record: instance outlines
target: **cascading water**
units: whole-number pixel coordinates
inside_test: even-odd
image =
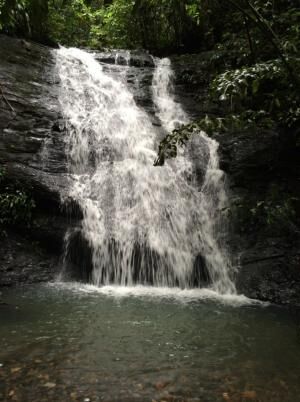
[[[230,277],[233,270],[229,256],[223,243],[222,237],[226,232],[226,219],[221,215],[228,205],[226,190],[224,173],[219,167],[218,144],[215,140],[211,139],[203,131],[197,135],[200,136],[200,150],[198,146],[198,156],[206,160],[204,180],[194,206],[193,215],[197,210],[197,216],[194,221],[198,228],[201,239],[201,253],[204,257],[213,285],[214,289],[221,293],[235,293],[235,287]],[[179,103],[175,102],[172,85],[174,73],[171,68],[171,64],[168,58],[157,60],[157,67],[154,74],[153,81],[153,98],[158,110],[158,115],[166,131],[170,132],[179,126],[189,123],[189,119]],[[186,163],[186,158],[184,158],[182,163]]]
[[[212,281],[212,288],[221,293],[233,293],[235,289],[229,275],[231,268],[230,261],[219,240],[222,232],[220,210],[227,205],[223,173],[219,170],[217,152],[218,144],[203,133],[199,136],[207,162],[201,190],[195,185],[193,163],[187,154],[181,153],[177,159],[160,168],[152,166],[156,153],[159,130],[153,126],[147,113],[137,106],[122,74],[119,78],[97,62],[92,54],[76,49],[60,48],[57,57],[57,64],[61,81],[60,101],[63,113],[69,124],[67,143],[72,181],[70,196],[78,202],[84,213],[82,231],[92,250],[92,282],[97,285],[118,284],[122,285],[147,284],[158,286],[171,286],[190,287],[194,286],[198,268],[196,262],[200,254],[204,259]],[[187,123],[188,117],[171,95],[172,70],[168,58],[158,62],[153,77],[153,99],[157,109],[157,115],[164,129],[170,131],[178,124]]]
[[[173,90],[172,86],[173,80],[173,72],[171,68],[171,64],[169,59],[166,58],[162,59],[156,59],[156,67],[153,78],[153,84],[152,88],[153,94],[153,100],[157,108],[157,114],[161,122],[163,127],[167,132],[171,132],[177,127],[188,123],[189,119],[179,103],[175,102],[174,98],[172,95]]]

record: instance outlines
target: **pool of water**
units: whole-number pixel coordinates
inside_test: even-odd
[[[7,305],[0,305],[0,401],[105,401],[109,402],[166,401],[210,402],[225,401],[295,402],[300,401],[300,344],[299,317],[297,313],[283,308],[251,302],[245,298],[233,297],[222,298],[209,291],[193,290],[107,287],[101,289],[75,284],[51,284],[4,291],[2,297]]]

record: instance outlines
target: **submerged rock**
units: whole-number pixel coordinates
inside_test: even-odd
[[[155,63],[153,57],[146,52],[141,50],[142,51],[136,50],[129,50],[117,49],[115,50],[110,50],[103,52],[95,52],[95,58],[102,63],[111,64],[121,65],[125,65],[137,67],[154,67]]]

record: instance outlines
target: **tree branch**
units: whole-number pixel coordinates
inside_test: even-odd
[[[245,0],[251,11],[250,13],[239,5],[239,4],[232,0],[226,0],[229,4],[241,12],[244,17],[246,17],[252,21],[258,26],[261,31],[268,39],[275,49],[278,55],[282,61],[284,66],[297,87],[300,87],[300,83],[299,79],[295,74],[285,55],[281,48],[280,42],[276,35],[265,19],[264,19],[251,3],[249,0]]]

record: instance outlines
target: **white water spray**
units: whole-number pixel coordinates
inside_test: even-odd
[[[226,219],[222,216],[222,212],[228,207],[228,201],[226,191],[224,172],[219,168],[218,143],[214,140],[210,138],[202,131],[199,135],[202,149],[198,150],[198,157],[204,156],[205,150],[208,154],[205,174],[198,200],[199,204],[194,207],[198,209],[195,223],[199,225],[199,230],[201,238],[201,253],[205,258],[207,267],[212,280],[214,289],[221,293],[235,293],[235,286],[230,278],[230,274],[233,270],[230,259],[225,246],[222,240],[222,236],[226,231]],[[169,59],[165,58],[157,61],[157,67],[153,79],[153,98],[158,110],[158,115],[164,128],[169,132],[180,126],[189,122],[189,118],[182,108],[180,104],[175,101],[173,93],[173,82],[174,74],[171,68],[171,64]]]
[[[171,68],[171,64],[169,59],[166,58],[162,59],[156,59],[156,67],[153,78],[153,84],[152,88],[153,94],[153,99],[158,111],[157,114],[162,123],[162,124],[166,131],[170,132],[180,126],[189,122],[189,118],[182,108],[180,104],[175,101],[174,96],[172,96],[173,88],[173,82],[174,74]]]
[[[147,114],[137,106],[126,84],[102,68],[93,55],[77,49],[62,49],[58,51],[57,64],[61,81],[60,99],[63,113],[69,124],[67,147],[70,160],[70,170],[73,179],[70,194],[80,205],[84,214],[82,229],[84,236],[89,243],[93,254],[93,283],[98,286],[112,284],[128,285],[151,283],[156,286],[169,286],[192,287],[195,279],[195,259],[200,253],[204,258],[213,283],[213,289],[222,293],[234,293],[234,287],[229,277],[231,267],[228,257],[218,241],[218,227],[220,211],[226,204],[223,173],[218,168],[217,143],[201,132],[200,136],[208,156],[208,163],[201,191],[197,191],[192,181],[186,179],[193,176],[193,162],[182,155],[162,168],[152,167],[156,154],[158,131],[153,126]],[[169,60],[165,59],[158,63],[153,80],[153,98],[158,110],[157,114],[166,130],[171,130],[178,124],[186,123],[188,118],[180,106],[171,95],[170,88],[172,71]]]

